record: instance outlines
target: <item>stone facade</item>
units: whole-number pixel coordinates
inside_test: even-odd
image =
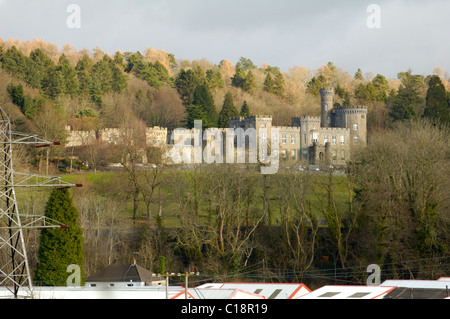
[[[268,137],[278,140],[279,145],[280,159],[302,162],[306,164],[343,166],[350,159],[352,149],[357,145],[365,146],[367,142],[367,107],[335,107],[333,102],[334,92],[333,88],[324,88],[320,89],[321,97],[321,117],[309,116],[293,117],[291,126],[272,126],[272,116],[254,116],[243,118],[242,117],[230,119],[230,128],[255,128],[258,135],[261,139],[260,128],[266,128]],[[278,130],[277,135],[271,132],[274,127]]]
[[[303,164],[344,166],[351,157],[351,153],[354,147],[367,145],[367,107],[348,107],[334,106],[333,96],[334,92],[333,88],[322,88],[320,92],[321,96],[321,116],[304,116],[292,118],[291,126],[272,126],[272,116],[260,115],[229,119],[229,129],[208,129],[206,132],[185,129],[169,132],[166,128],[158,127],[146,128],[145,137],[146,145],[161,146],[168,146],[168,152],[176,145],[194,146],[200,146],[203,153],[210,141],[219,138],[222,140],[221,148],[206,149],[207,153],[213,157],[217,155],[226,156],[226,152],[231,150],[224,144],[229,143],[226,138],[228,130],[233,128],[234,146],[237,146],[237,128],[245,132],[253,128],[256,136],[256,143],[263,141],[268,143],[259,143],[257,147],[259,152],[263,145],[274,145],[278,144],[278,148],[272,151],[278,152],[280,160],[299,162]],[[96,141],[101,143],[115,144],[127,133],[116,128],[112,128],[95,131],[73,131],[68,126],[69,134],[67,147],[85,146]],[[190,151],[185,155],[194,162],[194,153]],[[236,156],[235,148],[229,155]],[[206,136],[198,136],[199,133]],[[245,134],[244,138],[249,139]],[[201,156],[196,156],[198,160]]]

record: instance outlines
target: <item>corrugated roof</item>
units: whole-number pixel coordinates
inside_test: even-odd
[[[264,296],[267,299],[292,299],[304,294],[311,292],[304,284],[298,283],[224,283],[222,284],[206,284],[198,287],[198,288],[213,289],[239,289],[251,293]]]
[[[329,286],[324,286],[305,295],[297,299],[376,299],[381,298],[389,292],[395,289],[395,287],[366,286],[349,286],[331,285],[327,285]]]
[[[385,296],[384,299],[444,299],[448,297],[446,289],[441,289],[419,288],[415,288],[397,287],[392,291]]]
[[[259,295],[238,289],[234,289],[230,288],[231,289],[217,288],[201,288],[203,289],[195,288],[188,288],[188,298],[191,299],[221,300],[230,299],[264,299],[264,296]],[[185,298],[185,291],[184,291],[172,299],[181,299]]]
[[[447,285],[450,290],[450,283],[446,280],[386,280],[380,285],[383,286],[391,286],[407,288],[415,288],[436,289],[446,289]],[[446,277],[441,277],[444,278]]]

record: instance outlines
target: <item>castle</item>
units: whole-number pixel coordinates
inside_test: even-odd
[[[320,166],[325,165],[344,166],[351,156],[351,151],[357,146],[365,146],[367,142],[367,107],[334,107],[333,99],[334,93],[334,88],[322,88],[320,92],[321,98],[321,116],[316,117],[312,116],[293,117],[291,126],[272,126],[272,116],[255,116],[234,118],[229,120],[230,128],[255,128],[259,137],[259,129],[264,128],[270,138],[279,143],[280,160],[289,160],[312,164]],[[273,128],[277,128],[277,134],[271,134]]]
[[[229,128],[235,130],[239,128],[245,130],[250,128],[256,130],[256,136],[278,144],[277,154],[280,160],[290,161],[321,166],[343,166],[350,160],[352,150],[358,146],[365,146],[367,142],[367,107],[351,107],[333,106],[334,88],[322,88],[320,92],[321,98],[321,116],[305,116],[292,118],[292,126],[272,126],[272,116],[259,115],[255,116],[233,118],[229,119]],[[73,131],[68,126],[69,138],[66,147],[78,147],[90,144],[95,140],[109,144],[115,144],[121,135],[120,129],[109,128],[96,131]],[[177,138],[177,130],[170,132],[166,128],[155,127],[153,128],[146,128],[145,137],[147,145],[165,145],[169,147],[173,147]],[[183,137],[183,145],[194,145],[194,129],[188,131],[188,138]],[[226,135],[228,129],[214,129],[222,134]]]

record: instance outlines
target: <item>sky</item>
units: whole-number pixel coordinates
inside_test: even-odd
[[[56,44],[60,48],[67,43],[78,49],[92,50],[97,47],[113,55],[117,50],[143,53],[150,47],[173,53],[177,59],[198,60],[204,58],[216,64],[223,60],[229,60],[234,64],[242,57],[248,58],[259,66],[264,63],[280,67],[284,72],[295,66],[303,66],[313,70],[330,62],[353,75],[359,68],[363,71],[395,78],[397,73],[409,70],[416,74],[429,75],[437,65],[450,73],[450,0],[304,0],[91,0],[0,0],[0,38],[4,40],[12,38],[24,41],[37,39]],[[72,4],[77,5],[77,11],[70,10]]]

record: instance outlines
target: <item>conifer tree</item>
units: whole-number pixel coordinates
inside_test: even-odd
[[[179,73],[175,82],[175,85],[180,96],[185,106],[192,104],[194,99],[194,92],[199,83],[197,76],[194,71],[190,69],[190,70],[185,71],[183,68]]]
[[[441,80],[438,76],[434,75],[429,78],[429,86],[427,91],[426,100],[426,105],[423,116],[430,119],[434,121],[438,121],[442,124],[446,125],[450,125],[450,117],[448,105],[447,100],[447,94],[444,86]]]
[[[66,229],[57,228],[45,229],[41,232],[38,254],[38,264],[35,273],[35,281],[37,286],[66,286],[69,274],[67,271],[67,267],[74,264],[79,266],[81,270],[81,281],[83,282],[84,251],[83,244],[82,230],[78,223],[78,213],[73,204],[71,196],[68,189],[54,189],[51,194],[45,208],[45,216],[51,219],[67,225]]]
[[[263,86],[264,90],[265,91],[269,93],[274,93],[274,82],[270,73],[267,73]]]
[[[280,72],[282,71],[277,70],[275,74],[274,85],[274,94],[281,96],[284,94],[285,88],[285,80],[283,74]]]
[[[58,67],[58,71],[61,72],[64,79],[64,93],[73,96],[78,93],[79,87],[79,85],[77,75],[75,69],[71,66],[69,61],[66,56],[62,54],[59,59]]]
[[[416,109],[420,107],[423,102],[423,100],[413,85],[409,84],[405,86],[403,84],[399,89],[397,94],[395,98],[393,99],[389,114],[394,121],[402,120],[415,121],[418,119],[418,115]]]
[[[246,77],[245,71],[242,66],[240,62],[236,63],[235,74],[232,79],[231,84],[236,87],[239,88],[243,88]]]
[[[203,117],[203,124],[202,124],[204,128],[217,127],[217,113],[215,107],[213,98],[206,83],[202,83],[204,84],[199,85],[194,92],[193,104],[200,108],[201,112],[204,116]]]
[[[231,93],[227,92],[229,93],[226,93],[222,109],[219,115],[219,119],[218,122],[219,128],[225,128],[229,127],[229,125],[228,120],[231,118],[240,116],[239,115],[239,113],[236,108],[233,101]]]
[[[247,73],[247,74],[242,87],[245,92],[252,94],[254,93],[257,87],[256,84],[254,76],[251,70]]]
[[[240,115],[242,117],[247,117],[251,115],[249,107],[246,100],[245,102],[244,100],[244,102],[241,108]]]
[[[186,106],[186,111],[187,115],[186,120],[186,128],[191,129],[193,128],[196,120],[201,120],[202,122],[202,127],[205,122],[205,115],[202,110],[201,107],[193,104],[189,104],[191,105]]]

